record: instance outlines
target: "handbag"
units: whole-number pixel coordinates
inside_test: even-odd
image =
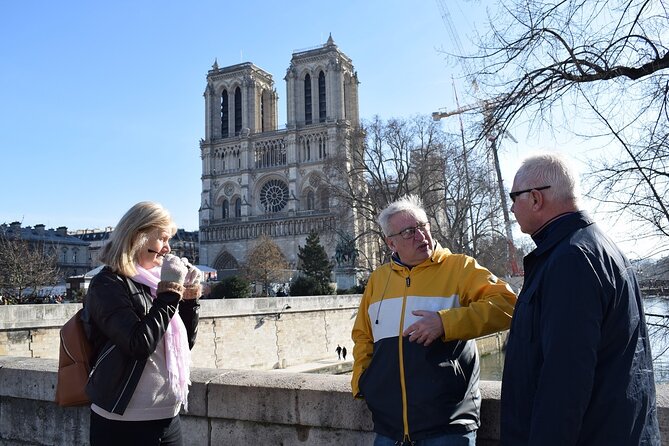
[[[55,402],[62,407],[81,406],[90,404],[90,400],[86,394],[85,389],[89,378],[92,349],[90,342],[86,335],[81,317],[84,310],[83,307],[65,323],[60,331],[60,343],[58,369]]]

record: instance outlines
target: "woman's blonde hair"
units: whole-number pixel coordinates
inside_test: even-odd
[[[139,250],[147,242],[149,234],[155,230],[164,230],[172,236],[176,233],[176,227],[168,211],[159,203],[144,201],[136,204],[128,210],[118,223],[113,232],[110,240],[103,248],[99,260],[104,264],[108,266],[115,272],[130,277],[137,275],[135,264]]]

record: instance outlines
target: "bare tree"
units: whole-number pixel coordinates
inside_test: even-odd
[[[277,244],[271,239],[264,234],[256,240],[255,245],[249,252],[244,268],[245,274],[250,281],[262,284],[262,296],[268,296],[271,285],[278,282],[287,282],[286,274],[289,266],[283,254]]]
[[[667,48],[669,13],[666,0],[552,0],[506,0],[495,14],[491,13],[487,33],[480,39],[480,52],[467,60],[480,63],[474,76],[486,103],[486,115],[479,136],[483,138],[504,131],[512,124],[527,120],[535,128],[547,123],[551,128],[568,128],[586,139],[605,138],[600,144],[607,146],[607,158],[593,162],[589,194],[607,204],[612,212],[624,211],[644,228],[643,236],[668,236],[669,214],[665,206],[669,185],[667,181],[668,139],[669,52]],[[611,149],[617,149],[618,155],[611,155]]]
[[[0,233],[0,293],[7,302],[20,303],[28,303],[36,297],[40,287],[54,285],[61,274],[56,265],[55,253],[50,255],[43,244],[32,244],[27,241],[17,238],[8,237]]]
[[[495,189],[491,185],[490,168],[484,152],[460,146],[458,139],[443,132],[438,124],[426,116],[418,116],[408,119],[391,119],[385,122],[377,117],[370,122],[364,123],[351,155],[343,153],[330,159],[327,166],[332,195],[347,209],[356,209],[363,220],[356,237],[370,237],[376,241],[377,259],[388,259],[388,253],[376,220],[381,210],[390,203],[407,194],[415,194],[421,197],[425,208],[432,221],[432,230],[434,237],[456,252],[463,252],[475,256],[478,252],[478,241],[486,237],[493,237],[494,226],[499,210]],[[367,268],[372,269],[378,265],[370,263]]]

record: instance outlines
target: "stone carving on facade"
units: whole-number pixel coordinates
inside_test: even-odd
[[[234,191],[234,186],[231,184],[229,183],[224,186],[224,191],[225,195],[229,197],[230,196],[232,195]]]
[[[331,57],[328,63],[328,69],[329,69],[333,71],[337,71],[337,72],[342,70],[341,63],[339,59],[335,57]]]
[[[211,209],[211,208],[207,199],[205,198],[204,198],[201,206],[199,210],[198,211],[208,210]]]

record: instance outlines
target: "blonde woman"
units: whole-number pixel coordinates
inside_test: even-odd
[[[201,272],[187,261],[170,254],[169,240],[176,233],[176,227],[166,209],[154,202],[140,202],[133,206],[119,221],[108,244],[104,247],[100,259],[106,265],[91,281],[85,301],[84,319],[95,353],[91,374],[86,391],[91,400],[90,441],[91,446],[110,445],[183,445],[179,415],[182,404],[187,408],[187,402],[190,368],[190,353],[197,333]]]

